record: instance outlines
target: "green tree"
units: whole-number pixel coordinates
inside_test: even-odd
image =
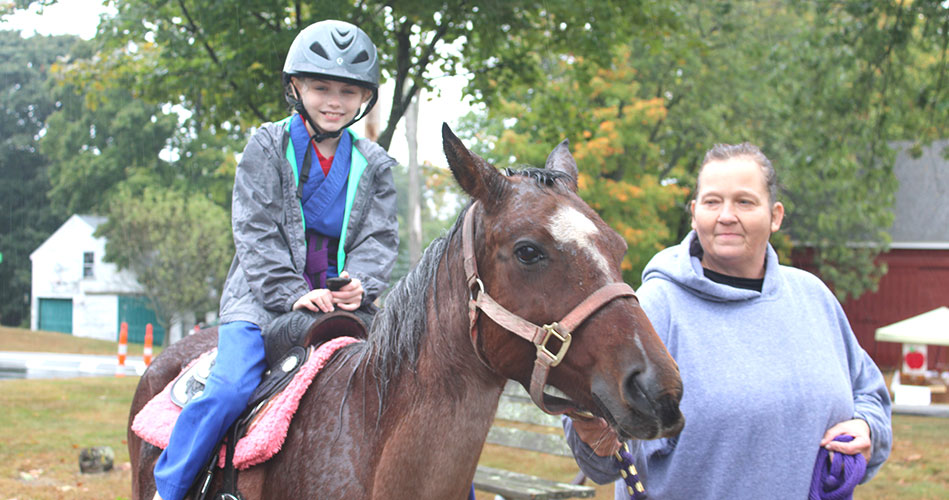
[[[609,65],[553,49],[538,52],[548,77],[543,85],[497,85],[493,107],[469,122],[468,133],[498,165],[515,161],[538,164],[555,142],[568,137],[581,168],[581,193],[630,242],[626,279],[638,284],[638,268],[657,246],[673,244],[689,230],[686,202],[704,151],[714,143],[749,141],[759,144],[776,165],[783,182],[781,197],[790,210],[785,229],[775,242],[786,259],[792,245],[813,248],[814,266],[843,299],[872,288],[884,270],[874,264],[874,257],[887,246],[891,199],[896,188],[888,140],[939,137],[947,120],[944,93],[948,9],[918,2],[822,2],[817,3],[725,1],[708,3],[674,2],[666,5],[674,15],[667,23],[640,32],[606,49],[612,59]],[[637,228],[655,238],[647,246]],[[620,198],[634,194],[640,198],[617,203]],[[682,209],[669,209],[670,200]]]
[[[174,114],[163,113],[160,105],[140,99],[131,91],[129,75],[131,68],[142,63],[121,53],[95,53],[94,43],[80,45],[52,68],[56,83],[53,91],[60,108],[48,119],[48,130],[41,142],[42,151],[51,161],[51,201],[71,213],[104,213],[117,186],[125,184],[139,194],[148,185],[172,186],[175,182],[176,166],[160,157],[159,153],[168,147],[178,127],[178,117]],[[97,78],[85,78],[84,73],[91,65],[90,60],[96,60]]]
[[[0,253],[4,254],[0,267],[0,324],[20,326],[29,325],[29,296],[31,288],[31,264],[29,256],[67,217],[50,207],[46,195],[49,188],[48,159],[39,152],[38,139],[45,129],[48,116],[55,110],[55,103],[47,87],[50,68],[57,58],[66,54],[77,39],[73,37],[41,37],[22,38],[18,32],[0,31],[0,109],[5,110],[0,115]]]
[[[555,144],[567,138],[579,167],[579,194],[628,242],[629,250],[622,264],[625,280],[637,283],[642,270],[649,258],[668,243],[676,233],[668,221],[677,217],[686,191],[674,183],[663,182],[659,175],[658,149],[649,142],[648,131],[665,117],[666,110],[661,99],[640,99],[635,96],[637,87],[636,73],[629,65],[629,50],[621,49],[614,64],[607,68],[561,58],[551,66],[543,93],[527,87],[522,93],[501,98],[483,119],[474,117],[462,127],[470,131],[477,150],[500,167],[516,167],[522,164],[540,166]]]
[[[217,309],[220,293],[233,253],[229,219],[225,210],[205,197],[197,197],[181,191],[147,187],[139,196],[127,188],[119,189],[110,202],[107,222],[97,230],[96,236],[107,238],[106,259],[134,272],[161,324],[167,331],[175,313],[202,312]]]
[[[236,162],[231,138],[196,129],[194,122],[136,95],[129,76],[152,55],[148,50],[131,53],[116,51],[94,53],[95,44],[84,44],[53,67],[56,83],[54,91],[61,108],[48,119],[47,132],[41,142],[42,149],[52,161],[50,198],[56,205],[73,212],[105,214],[109,219],[96,234],[108,238],[105,259],[134,272],[162,326],[167,330],[174,314],[216,310],[218,294],[232,254],[229,221],[226,209],[230,202],[230,187]],[[88,68],[95,66],[97,78],[88,78]]]
[[[432,240],[440,236],[452,225],[464,199],[449,171],[426,163],[420,166],[420,177],[425,180],[421,190],[422,248],[426,248]],[[399,279],[408,273],[414,263],[410,261],[407,248],[408,240],[408,201],[405,195],[408,183],[408,168],[399,165],[394,171],[394,179],[398,196],[398,213],[400,242],[398,256],[391,275],[390,284],[394,284]]]
[[[640,26],[655,21],[648,16],[664,12],[651,2],[639,2],[623,7],[609,3],[579,4],[565,0],[505,2],[496,0],[475,5],[421,1],[405,3],[319,1],[315,3],[287,2],[151,2],[136,0],[118,3],[118,14],[101,23],[94,53],[62,66],[63,91],[83,99],[69,108],[54,127],[58,134],[47,146],[57,157],[56,193],[66,195],[74,208],[91,199],[89,190],[97,186],[104,195],[97,203],[102,207],[117,184],[132,183],[136,191],[151,183],[168,185],[168,179],[189,169],[201,172],[200,177],[233,173],[232,159],[227,156],[209,158],[204,167],[195,170],[193,161],[171,165],[155,156],[171,143],[173,149],[189,152],[223,151],[244,140],[249,129],[260,122],[276,119],[287,112],[278,81],[286,50],[295,34],[312,22],[326,18],[346,19],[364,28],[380,47],[384,80],[392,81],[391,112],[378,142],[386,147],[412,95],[420,88],[431,88],[431,76],[458,73],[460,61],[466,60],[475,84],[471,89],[490,102],[495,87],[513,82],[529,84],[544,80],[544,60],[532,54],[539,45],[588,55],[592,60],[609,61],[602,49]],[[172,105],[183,107],[190,115],[188,124],[169,136],[170,118],[157,110]],[[148,125],[133,138],[125,125],[137,121]],[[211,197],[226,207],[229,200],[217,188]],[[66,159],[78,152],[80,168],[67,167]],[[135,152],[122,151],[141,141]],[[34,2],[21,0],[16,3],[22,7]],[[121,120],[109,120],[121,112]]]
[[[327,18],[345,19],[363,28],[379,46],[384,78],[392,82],[391,111],[378,142],[388,148],[397,124],[417,89],[431,87],[431,75],[456,74],[463,59],[480,85],[472,88],[490,88],[513,81],[542,81],[544,72],[539,60],[531,54],[537,47],[554,47],[607,61],[601,49],[650,21],[654,2],[640,1],[624,6],[612,2],[578,3],[566,0],[487,1],[474,5],[463,2],[369,2],[332,0],[267,2],[238,0],[211,2],[160,2],[129,0],[117,3],[118,14],[101,23],[96,40],[103,45],[101,51],[117,51],[144,62],[133,67],[135,93],[150,102],[180,104],[192,112],[199,128],[241,136],[260,122],[275,120],[287,113],[279,78],[287,47],[298,32],[310,23]],[[17,4],[24,7],[35,1],[19,0]],[[485,100],[493,93],[484,92]]]

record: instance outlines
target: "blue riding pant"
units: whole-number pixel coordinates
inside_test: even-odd
[[[171,435],[169,444],[157,460],[154,470],[155,483],[162,500],[179,500],[184,497],[197,475],[204,467],[215,450],[215,446],[246,407],[266,368],[264,346],[260,327],[250,322],[238,321],[220,325],[217,356],[206,383],[203,393],[190,401],[180,413]]]

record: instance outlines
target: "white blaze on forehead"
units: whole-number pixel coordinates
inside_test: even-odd
[[[570,244],[580,247],[606,277],[610,275],[610,267],[605,257],[599,250],[594,243],[593,237],[599,232],[594,222],[575,208],[567,206],[562,206],[551,217],[547,225],[547,229],[561,247]]]

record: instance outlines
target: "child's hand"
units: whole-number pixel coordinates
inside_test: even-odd
[[[315,289],[301,296],[294,304],[292,310],[307,309],[316,312],[321,311],[325,313],[330,312],[334,310],[333,301],[333,293],[326,289]]]
[[[342,309],[348,311],[353,311],[359,308],[363,299],[364,290],[359,279],[353,278],[351,282],[344,286],[339,291],[332,292],[332,302],[338,305]],[[339,276],[344,278],[349,277],[348,271],[342,271]]]

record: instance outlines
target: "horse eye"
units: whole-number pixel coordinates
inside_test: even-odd
[[[514,249],[514,253],[519,261],[524,264],[534,264],[544,258],[544,254],[536,247],[530,244],[523,244]]]

